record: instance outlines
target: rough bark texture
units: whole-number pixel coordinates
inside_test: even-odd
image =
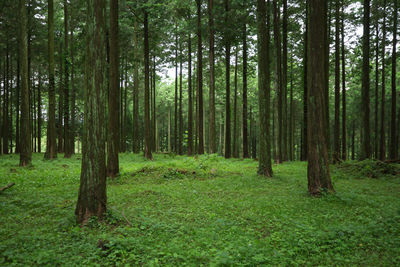
[[[371,157],[370,130],[370,83],[369,74],[370,36],[370,0],[364,0],[364,4],[363,31],[364,33],[362,43],[363,41],[363,57],[362,78],[361,101],[361,108],[360,106],[361,114],[361,138],[360,161]]]
[[[27,28],[27,17],[26,13],[25,0],[19,0],[19,21],[20,59],[21,81],[21,121],[20,152],[20,166],[25,166],[31,163],[32,156],[31,141],[30,139],[31,135],[31,130],[29,120],[29,98],[28,75],[28,69]]]
[[[149,85],[150,87],[149,80],[149,65],[150,61],[149,56],[149,41],[148,18],[148,14],[147,10],[144,10],[144,53],[145,76],[145,89],[144,87],[145,93],[144,103],[145,119],[145,129],[144,133],[145,137],[144,152],[144,156],[148,159],[153,160],[151,149],[151,140],[150,117],[150,104]]]
[[[319,0],[309,0],[309,18],[308,69],[308,106],[309,110],[308,117],[308,125],[309,129],[307,139],[308,137],[308,190],[311,195],[320,195],[322,191],[333,191],[333,187],[331,182],[329,170],[329,164],[328,147],[326,137],[326,127],[328,127],[328,123],[326,120],[326,110],[325,106],[327,103],[325,95],[326,89],[326,73],[325,64],[327,59],[325,50],[326,42],[326,31],[327,7],[326,3],[322,4]]]
[[[391,87],[392,91],[391,98],[391,126],[390,130],[391,132],[390,136],[389,155],[389,159],[397,159],[398,155],[398,147],[396,130],[396,111],[397,113],[396,106],[396,74],[397,61],[396,63],[397,55],[396,49],[397,41],[397,29],[398,9],[398,5],[397,1],[394,1],[393,35],[392,58],[392,64]]]
[[[259,136],[260,146],[259,157],[258,174],[270,177],[273,175],[271,163],[271,153],[269,121],[270,105],[270,58],[269,54],[270,38],[270,22],[269,14],[270,6],[268,1],[268,16],[267,18],[265,0],[257,0],[257,37],[258,59],[258,86],[259,116]],[[255,156],[255,140],[253,143],[253,156]]]
[[[203,126],[204,128],[203,120],[204,116],[203,107],[203,77],[202,70],[203,72],[202,55],[202,46],[201,23],[201,0],[196,0],[197,8],[197,28],[198,46],[198,50],[197,73],[197,80],[198,102],[198,136],[198,140],[197,154],[204,154],[204,135]]]
[[[110,35],[109,39],[110,55],[109,78],[109,83],[108,114],[108,131],[107,154],[107,176],[113,177],[119,173],[119,160],[118,156],[119,148],[119,127],[118,123],[119,109],[118,94],[119,96],[119,72],[118,70],[119,66],[118,43],[118,0],[110,0]]]
[[[84,128],[82,154],[82,163],[78,201],[76,207],[75,213],[77,217],[77,222],[82,225],[86,223],[90,217],[96,216],[101,220],[106,210],[106,176],[105,153],[105,142],[106,140],[104,122],[105,116],[105,106],[107,85],[106,51],[105,17],[106,9],[106,0],[87,0],[86,45],[85,78],[85,96],[84,119]]]
[[[209,54],[210,74],[210,78],[209,101],[209,153],[216,153],[216,135],[215,114],[215,70],[214,66],[215,62],[214,56],[215,52],[214,43],[214,29],[213,6],[213,0],[208,0],[209,28],[209,33],[210,37],[209,44]]]

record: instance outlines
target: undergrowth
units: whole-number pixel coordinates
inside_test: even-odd
[[[168,266],[188,265],[193,266],[317,266],[400,266],[400,182],[398,165],[386,165],[373,161],[343,163],[331,168],[336,193],[319,198],[308,197],[307,190],[306,164],[302,162],[290,162],[273,166],[274,178],[256,176],[257,162],[251,160],[225,159],[216,155],[208,155],[190,158],[186,157],[156,154],[154,161],[147,161],[140,155],[120,154],[121,174],[117,177],[107,181],[108,211],[103,222],[93,217],[86,227],[80,228],[75,221],[74,210],[78,193],[80,170],[80,154],[66,160],[61,155],[55,161],[42,161],[43,155],[35,154],[31,168],[18,168],[18,156],[0,156],[0,186],[13,182],[17,184],[0,194],[0,266],[42,265],[53,266],[119,266],[123,265]]]

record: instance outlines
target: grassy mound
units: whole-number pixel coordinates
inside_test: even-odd
[[[351,177],[362,178],[366,177],[371,178],[386,178],[395,177],[400,175],[400,164],[392,163],[388,163],[377,160],[366,160],[362,161],[354,161],[344,162],[336,167],[346,175],[344,176]]]

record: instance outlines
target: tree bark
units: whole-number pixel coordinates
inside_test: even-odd
[[[110,0],[110,27],[109,48],[110,52],[109,54],[110,58],[109,75],[109,86],[108,111],[109,115],[108,122],[108,131],[107,154],[107,176],[112,177],[116,176],[119,172],[119,160],[118,156],[119,148],[119,128],[118,124],[119,112],[119,105],[118,101],[119,91],[119,70],[118,35],[118,0]]]
[[[308,118],[308,86],[307,82],[308,70],[308,24],[309,26],[308,17],[309,17],[308,12],[308,7],[307,0],[306,3],[305,27],[304,42],[304,50],[303,69],[304,67],[303,74],[303,128],[302,135],[301,158],[299,158],[303,161],[307,161],[308,149],[308,144],[307,140],[308,132],[308,122],[307,124]]]
[[[385,60],[386,38],[386,0],[384,2],[383,11],[382,38],[382,47],[381,51],[382,63],[381,80],[382,78],[381,93],[381,107],[380,136],[379,157],[382,161],[386,159],[385,128],[385,97],[386,93],[385,66]]]
[[[370,86],[369,71],[370,39],[370,0],[364,0],[364,8],[363,27],[364,31],[363,40],[363,56],[362,79],[361,102],[361,114],[362,118],[361,129],[361,139],[360,160],[369,159],[371,156],[370,131]]]
[[[197,80],[198,102],[198,137],[199,141],[198,142],[198,148],[197,150],[198,154],[204,154],[204,148],[203,125],[203,75],[202,73],[203,69],[202,58],[202,46],[201,23],[201,0],[196,0],[197,8],[197,28],[198,46],[198,50],[197,73]]]
[[[84,127],[82,164],[79,193],[75,213],[77,217],[77,222],[82,225],[86,224],[90,217],[97,216],[101,221],[106,211],[106,176],[105,153],[105,143],[106,139],[104,123],[106,107],[105,109],[107,84],[106,51],[106,25],[105,20],[106,0],[87,0],[86,45],[85,70],[85,88]]]
[[[139,27],[137,21],[135,17],[134,24],[134,30],[135,28],[134,37],[134,50],[135,56],[134,69],[133,78],[134,80],[133,105],[133,152],[135,153],[139,153],[140,148],[140,144],[139,137],[140,139],[139,118],[139,82],[139,62],[138,64],[139,58],[139,48],[138,35]]]
[[[326,138],[326,127],[328,127],[328,123],[326,120],[326,107],[327,103],[325,95],[326,89],[326,73],[325,65],[327,60],[325,47],[327,44],[326,34],[327,28],[327,3],[322,4],[319,0],[309,0],[309,17],[308,70],[308,83],[309,87],[308,94],[308,107],[310,112],[308,114],[308,125],[310,128],[308,132],[308,169],[307,173],[308,179],[308,190],[310,194],[314,196],[319,195],[324,191],[334,191],[330,178],[329,165],[328,144]]]
[[[145,140],[144,155],[146,159],[153,160],[151,149],[151,144],[150,113],[149,84],[149,59],[149,41],[148,18],[148,11],[144,9],[144,22],[143,20],[144,28],[144,54],[145,76],[145,97],[144,101],[145,115]]]
[[[236,48],[235,55],[235,62],[234,81],[234,96],[233,121],[234,122],[233,129],[233,155],[234,159],[239,157],[238,146],[238,125],[237,104],[238,84],[238,77],[237,79],[238,73],[238,48]]]
[[[287,46],[288,40],[288,13],[287,0],[283,0],[283,10],[282,33],[283,40],[282,49],[282,68],[283,66],[282,73],[282,98],[283,120],[282,140],[283,142],[282,150],[283,148],[282,158],[283,162],[288,160],[288,111],[287,96],[288,88],[287,90],[288,73],[287,68],[288,70],[288,50]]]
[[[72,154],[71,147],[70,133],[69,122],[69,115],[70,117],[69,110],[69,67],[68,56],[69,52],[68,47],[68,19],[69,21],[68,12],[68,4],[67,0],[64,0],[64,104],[64,114],[63,112],[64,120],[64,153],[65,151],[64,158],[70,158]]]
[[[225,110],[225,158],[231,158],[231,121],[230,98],[230,54],[231,50],[230,41],[230,37],[227,28],[225,28],[224,38],[225,52],[225,79],[226,87]],[[225,12],[225,25],[229,25],[229,0],[224,0]]]
[[[393,35],[392,58],[392,64],[391,87],[392,91],[391,98],[391,126],[390,131],[391,129],[390,140],[389,159],[393,160],[398,158],[398,150],[396,122],[396,81],[397,53],[396,49],[397,41],[397,31],[398,9],[398,5],[397,1],[394,1]]]
[[[344,0],[342,0],[342,13],[341,34],[341,49],[342,55],[341,53],[342,59],[341,57],[342,65],[342,160],[346,160],[347,158],[347,143],[346,139],[347,136],[346,127],[346,84],[345,53],[344,32]]]
[[[210,78],[209,101],[209,153],[216,153],[216,136],[215,113],[215,66],[214,68],[215,63],[215,59],[214,36],[214,29],[213,6],[213,0],[208,0],[209,27],[209,33],[210,37],[209,46],[209,54],[210,74]]]
[[[246,23],[244,23],[243,28],[243,81],[243,93],[242,91],[243,97],[243,108],[242,121],[243,125],[242,127],[243,135],[243,158],[247,158],[249,157],[248,144],[248,131],[247,110],[247,59],[248,55],[247,48],[247,34]]]
[[[188,156],[192,156],[194,152],[193,147],[193,100],[192,79],[192,53],[191,48],[191,35],[189,32],[188,41],[188,152],[187,150]]]
[[[270,120],[269,116],[270,112],[270,57],[269,53],[270,45],[270,2],[268,1],[268,16],[264,0],[257,0],[257,38],[258,60],[258,91],[259,113],[259,139],[260,145],[258,170],[257,173],[264,176],[271,177],[273,175],[271,163],[271,151],[269,126]],[[255,144],[253,144],[253,148],[255,151]],[[253,150],[253,156],[255,154]]]
[[[53,159],[57,158],[56,135],[56,131],[55,110],[56,106],[55,93],[55,88],[54,65],[54,5],[53,0],[49,0],[48,3],[48,65],[49,77],[48,100],[49,102],[48,109],[47,135],[46,152],[44,158],[47,159]]]
[[[334,135],[334,146],[333,157],[332,159],[334,164],[340,163],[340,55],[339,24],[339,1],[341,0],[336,0],[335,7],[335,100]]]
[[[183,78],[182,69],[183,69],[182,66],[183,61],[182,57],[183,57],[182,51],[182,47],[180,44],[180,63],[179,86],[179,136],[178,140],[179,144],[178,147],[178,153],[179,155],[183,155],[183,113],[182,108],[183,110],[182,101],[182,96],[183,92],[182,83]]]
[[[32,154],[30,138],[31,136],[31,131],[29,121],[29,97],[28,76],[28,72],[27,33],[27,17],[26,13],[25,0],[19,0],[19,19],[20,51],[20,59],[21,81],[21,129],[20,144],[21,148],[20,153],[20,166],[26,166],[30,164],[32,159]]]

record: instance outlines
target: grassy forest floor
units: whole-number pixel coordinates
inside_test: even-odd
[[[166,155],[155,155],[155,161],[147,161],[141,155],[120,154],[121,176],[108,181],[107,190],[109,211],[105,223],[100,223],[94,219],[90,220],[88,226],[81,228],[75,223],[74,211],[79,186],[81,155],[76,155],[71,159],[60,158],[54,161],[42,161],[43,155],[33,154],[33,167],[25,168],[18,167],[18,155],[0,156],[0,187],[14,181],[16,185],[0,194],[0,266],[11,265],[63,265],[67,266],[82,265],[125,265],[169,266],[186,265],[192,266],[207,265],[244,266],[265,265],[331,265],[400,266],[400,167],[372,161],[347,163],[331,169],[336,193],[319,198],[310,198],[307,193],[306,162],[290,162],[280,165],[274,165],[274,178],[265,178],[256,175],[257,162],[253,160],[229,160],[213,155],[192,158]]]

